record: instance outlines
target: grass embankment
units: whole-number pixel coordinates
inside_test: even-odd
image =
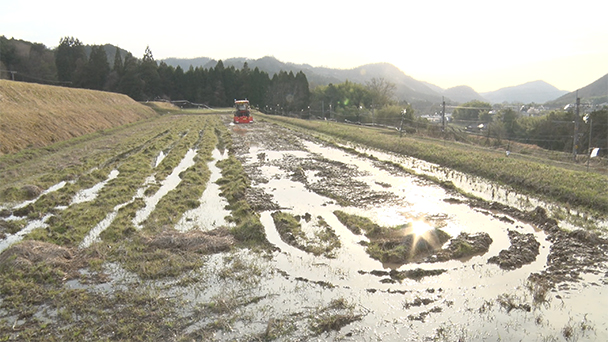
[[[399,154],[410,156],[469,174],[476,175],[492,181],[508,185],[521,192],[546,198],[576,208],[587,208],[604,217],[608,211],[608,177],[602,174],[568,169],[556,166],[551,161],[540,159],[533,160],[504,155],[504,151],[496,151],[467,144],[428,139],[411,135],[400,137],[398,132],[361,126],[356,126],[332,122],[312,121],[258,114],[258,116],[271,121],[314,131],[329,136]]]
[[[25,148],[46,146],[100,130],[120,126],[157,115],[155,111],[138,103],[125,95],[106,92],[0,80],[0,138],[0,154],[14,153]]]

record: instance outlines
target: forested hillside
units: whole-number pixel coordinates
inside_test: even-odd
[[[108,91],[125,94],[137,101],[160,99],[173,100],[183,100],[221,107],[232,106],[235,98],[248,98],[254,106],[261,108],[268,106],[279,107],[283,111],[298,111],[308,107],[309,101],[309,85],[305,74],[301,71],[296,73],[281,71],[272,76],[256,68],[251,71],[246,64],[240,70],[233,67],[225,67],[221,60],[212,68],[191,68],[184,70],[180,67],[170,66],[163,62],[158,63],[154,58],[151,49],[147,48],[141,60],[135,57],[130,53],[115,46],[111,63],[109,58],[108,45],[86,46],[76,38],[70,37],[62,38],[58,47],[52,51],[43,45],[7,38],[0,36],[0,78],[22,81]]]

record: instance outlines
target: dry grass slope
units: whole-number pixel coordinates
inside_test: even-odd
[[[138,103],[125,95],[106,92],[0,80],[0,155],[4,154],[13,153],[28,147],[41,147],[96,131],[126,124],[157,115],[153,109]]]

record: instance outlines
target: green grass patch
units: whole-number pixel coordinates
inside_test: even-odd
[[[227,158],[218,162],[216,166],[221,169],[222,177],[216,182],[220,187],[220,195],[226,198],[229,204],[228,209],[232,211],[229,220],[237,225],[231,229],[232,234],[240,241],[249,246],[263,246],[268,247],[268,242],[265,235],[264,228],[259,219],[258,215],[251,207],[245,198],[246,189],[250,186],[250,182],[240,162],[232,155]]]
[[[334,213],[341,223],[346,226],[349,230],[355,234],[359,235],[363,233],[370,238],[376,237],[382,235],[386,232],[387,228],[382,227],[376,224],[368,218],[356,215],[348,214],[342,211],[336,210]]]
[[[12,249],[9,256],[3,253],[0,263],[0,293],[3,299],[0,306],[6,317],[11,317],[21,323],[5,321],[0,326],[0,335],[9,340],[34,340],[57,341],[88,340],[125,340],[140,341],[152,339],[165,340],[170,339],[171,325],[178,326],[180,322],[169,322],[166,318],[174,315],[179,304],[170,299],[160,299],[147,288],[138,286],[114,290],[110,293],[91,291],[84,289],[72,289],[65,287],[65,281],[72,279],[79,279],[84,283],[96,282],[94,274],[84,277],[75,270],[97,259],[90,253],[68,256],[69,252],[57,247],[36,242],[33,249],[23,248]]]
[[[119,262],[127,270],[136,274],[143,279],[158,279],[170,277],[176,277],[188,271],[201,267],[204,263],[200,254],[186,251],[178,252],[171,250],[148,245],[147,240],[137,232],[128,242],[115,244],[114,251],[110,256],[110,260]]]

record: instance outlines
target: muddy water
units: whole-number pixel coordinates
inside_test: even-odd
[[[35,229],[44,228],[48,226],[46,222],[54,215],[48,214],[43,217],[43,218],[36,220],[31,221],[22,229],[18,232],[14,234],[8,234],[4,239],[0,240],[0,253],[15,243],[21,241],[24,237]]]
[[[561,221],[560,226],[571,230],[578,228],[576,222],[581,222],[581,217],[586,216],[588,214],[579,213],[575,210],[571,209],[564,210],[563,207],[555,203],[547,202],[529,195],[519,194],[511,188],[486,181],[480,177],[466,174],[412,157],[388,153],[354,145],[344,147],[353,148],[359,152],[364,153],[382,160],[394,162],[399,164],[419,174],[431,176],[435,177],[442,181],[447,181],[451,182],[458,188],[487,201],[493,201],[526,211],[531,210],[539,206],[545,208],[551,212],[559,213],[559,216],[566,217]],[[600,229],[608,230],[608,220],[602,220],[594,218],[590,219],[594,226]]]
[[[347,340],[393,341],[443,337],[447,340],[524,340],[532,336],[532,340],[561,340],[563,330],[571,326],[580,340],[602,340],[608,337],[607,314],[603,308],[608,304],[606,293],[606,275],[599,275],[591,282],[549,293],[545,304],[535,305],[526,286],[528,275],[545,269],[550,247],[545,234],[526,223],[515,220],[505,221],[493,213],[444,200],[460,197],[434,184],[411,175],[390,173],[376,166],[373,161],[305,140],[302,148],[276,150],[259,139],[257,143],[250,139],[249,148],[240,158],[259,174],[253,175],[253,186],[272,196],[278,206],[295,215],[321,217],[334,229],[342,244],[333,259],[313,255],[291,246],[281,240],[269,211],[261,212],[261,218],[268,240],[279,249],[268,267],[278,269],[286,277],[275,277],[258,285],[275,296],[264,308],[276,314],[292,312],[335,298],[345,298],[354,303],[363,316],[362,320],[349,325],[330,337],[348,336]],[[474,233],[487,232],[494,241],[487,253],[464,260],[455,260],[439,263],[419,263],[400,266],[383,264],[369,257],[360,243],[364,236],[354,234],[341,224],[333,213],[336,209],[367,217],[380,225],[392,226],[410,223],[433,225],[440,224],[443,230],[455,237],[461,232]],[[372,191],[391,193],[390,200],[365,206],[342,207],[333,200],[311,191],[320,182],[337,182],[341,180],[324,177],[313,169],[302,172],[305,179],[294,179],[292,165],[296,159],[321,163],[321,158],[345,164],[359,171],[352,181],[365,184]],[[540,245],[540,253],[534,262],[512,271],[503,270],[486,260],[510,246],[507,230],[533,234]],[[527,203],[506,192],[502,195],[495,185],[471,185],[470,178],[463,176],[448,178],[454,172],[441,170],[433,173],[445,175],[441,179],[451,180],[465,189],[519,207]],[[428,276],[418,281],[406,279],[401,283],[382,283],[389,278],[370,275],[371,271],[392,268],[400,270],[417,269],[444,269],[448,271],[438,276]],[[428,171],[434,168],[419,161],[412,161],[403,164],[410,169],[413,163]],[[582,298],[594,298],[601,303],[597,305],[581,305]],[[419,305],[416,299],[424,299],[426,304]],[[513,303],[517,309],[510,307],[503,303]],[[579,322],[589,322],[590,329]],[[331,289],[319,284],[332,284]]]
[[[368,271],[390,267],[368,257],[364,247],[357,242],[367,240],[364,236],[353,234],[337,220],[332,211],[340,210],[367,217],[384,226],[396,226],[422,220],[426,217],[444,217],[444,225],[442,229],[454,237],[461,232],[473,233],[480,232],[488,232],[494,241],[487,255],[472,258],[466,262],[456,261],[441,263],[407,265],[397,268],[401,270],[419,268],[437,269],[444,268],[454,268],[463,269],[457,275],[463,282],[471,278],[471,274],[487,274],[482,279],[493,285],[492,279],[505,273],[493,266],[486,266],[484,270],[476,270],[471,265],[484,264],[486,259],[509,247],[510,243],[507,234],[507,229],[513,229],[523,233],[533,233],[541,244],[542,253],[535,263],[526,267],[524,274],[540,271],[544,267],[543,256],[546,260],[549,245],[543,232],[537,232],[529,225],[521,222],[505,223],[483,212],[472,209],[465,205],[448,204],[442,200],[452,197],[439,187],[419,180],[413,177],[399,177],[374,167],[371,162],[343,152],[315,146],[324,153],[323,157],[354,165],[361,171],[365,171],[367,175],[357,179],[366,183],[371,187],[381,187],[375,183],[379,181],[392,185],[389,190],[399,197],[398,202],[385,206],[375,206],[366,208],[342,207],[325,197],[316,194],[306,189],[303,183],[291,181],[288,175],[275,166],[261,166],[262,174],[270,181],[257,185],[267,193],[272,194],[275,201],[295,215],[310,214],[323,217],[332,227],[340,238],[343,244],[335,259],[324,259],[323,263],[338,269],[337,274],[348,274],[347,278],[340,276],[333,278],[324,273],[319,274],[318,267],[312,265],[319,263],[319,258],[288,245],[280,239],[269,212],[263,212],[261,217],[268,239],[283,251],[285,257],[294,257],[304,261],[298,267],[300,272],[304,270],[314,281],[323,280],[345,285],[352,285],[353,278],[359,278],[355,283],[366,288],[370,286],[378,287],[378,278],[370,275],[360,276],[358,270]],[[269,154],[278,158],[279,154],[305,156],[302,151],[275,152]],[[505,278],[496,282],[505,285],[499,292],[514,286],[513,282],[504,283]],[[251,148],[250,159],[261,152],[256,148]],[[293,263],[286,261],[286,268]],[[474,283],[480,283],[477,278]],[[511,273],[508,278],[513,278]]]
[[[108,182],[116,178],[119,174],[119,170],[112,170],[108,176],[108,178],[102,182],[99,183],[88,189],[84,189],[78,192],[73,198],[71,204],[75,204],[82,203],[94,200],[97,196],[100,190],[104,188]]]
[[[225,209],[228,204],[227,200],[220,196],[220,189],[216,181],[221,178],[221,170],[215,165],[218,161],[226,159],[228,155],[226,150],[223,154],[216,148],[212,153],[213,160],[207,164],[211,174],[206,187],[199,201],[201,203],[199,207],[186,212],[174,228],[183,232],[194,229],[209,230],[223,226],[230,226],[226,220],[225,217],[230,215],[230,211]]]
[[[142,228],[142,224],[148,217],[155,208],[159,201],[170,191],[176,188],[179,184],[181,182],[180,173],[184,171],[193,165],[194,165],[194,158],[198,151],[190,149],[186,154],[177,167],[173,169],[172,173],[163,180],[159,189],[154,195],[144,198],[145,207],[136,212],[133,222],[136,228],[140,229]]]
[[[13,210],[23,208],[30,204],[34,203],[41,197],[49,193],[57,191],[63,188],[67,183],[66,181],[62,181],[50,187],[42,192],[39,196],[34,199],[25,201],[13,207]]]

